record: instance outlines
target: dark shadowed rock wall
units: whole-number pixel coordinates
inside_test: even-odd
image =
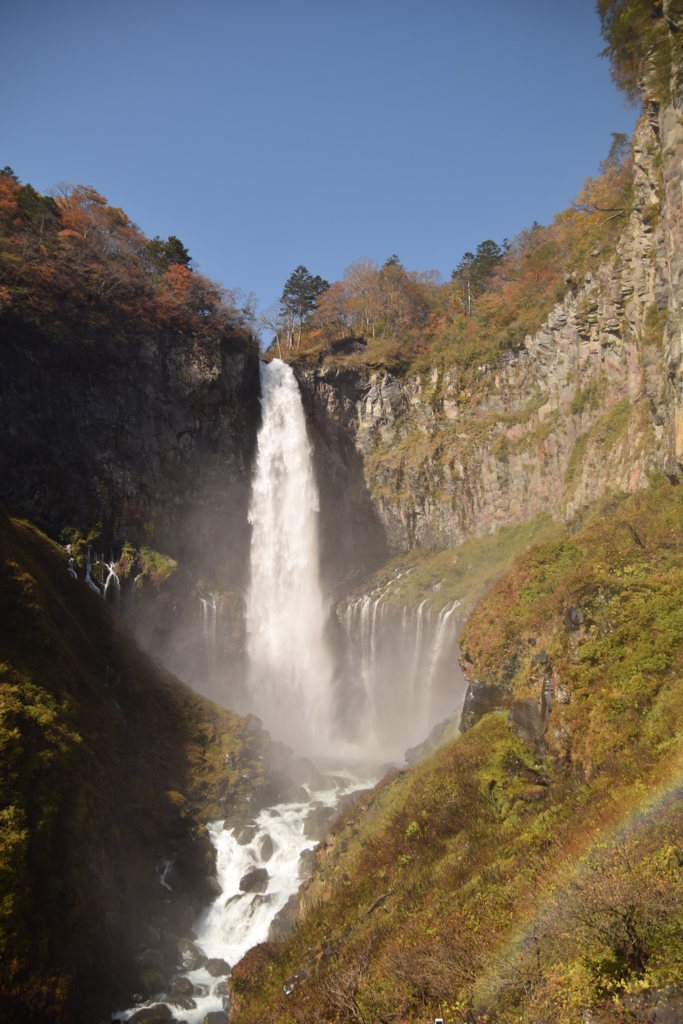
[[[257,347],[245,331],[236,330],[199,351],[191,339],[143,338],[101,339],[95,344],[58,345],[12,319],[0,319],[0,492],[11,509],[25,515],[56,538],[67,525],[87,533],[99,524],[97,543],[105,549],[146,540],[198,572],[211,572],[232,583],[245,579],[248,546],[247,510],[251,465],[260,413]]]

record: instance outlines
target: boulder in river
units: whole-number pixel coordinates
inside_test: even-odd
[[[229,1017],[226,1011],[211,1011],[204,1016],[203,1024],[228,1024]]]
[[[221,997],[222,999],[223,1008],[227,1011],[229,1011],[230,1005],[230,989],[227,981],[223,980],[216,985],[212,990],[212,994]]]
[[[261,839],[259,843],[259,852],[260,858],[264,863],[270,860],[273,854],[274,850],[273,842],[271,836],[266,833]]]
[[[244,892],[249,892],[262,893],[266,891],[269,877],[270,877],[266,868],[253,868],[240,878],[239,889]]]
[[[208,958],[204,965],[205,968],[212,977],[216,978],[229,976],[231,972],[231,967],[228,962],[221,958]]]
[[[128,1024],[160,1024],[174,1020],[173,1015],[170,1009],[166,1004],[161,1003],[151,1007],[145,1007],[135,1012],[128,1020]]]
[[[254,825],[248,825],[235,829],[234,835],[238,844],[244,846],[249,844],[253,841],[258,830],[258,826]]]
[[[215,876],[211,875],[204,876],[201,886],[202,895],[203,894],[209,902],[214,900],[223,893],[223,889]]]
[[[167,976],[160,971],[153,968],[148,968],[140,971],[139,978],[140,984],[143,991],[147,996],[162,992],[166,984]]]
[[[363,795],[371,792],[371,788],[362,788],[340,796],[336,805],[337,811],[341,814],[348,810],[356,805]]]
[[[191,996],[181,995],[170,997],[169,995],[169,1000],[175,1007],[179,1007],[184,1010],[189,1010],[196,1009],[196,1002]]]
[[[194,988],[193,984],[188,977],[181,977],[173,980],[170,985],[168,990],[170,995],[175,996],[193,996]]]
[[[310,800],[310,795],[304,786],[300,786],[295,795],[295,801],[297,802],[308,803]]]
[[[180,964],[184,970],[189,971],[195,970],[203,966],[207,958],[205,956],[194,943],[187,939],[178,939],[177,946],[177,951]]]

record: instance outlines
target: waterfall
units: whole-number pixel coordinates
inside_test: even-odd
[[[393,580],[382,588],[337,606],[337,618],[342,629],[346,648],[344,687],[356,710],[354,722],[358,742],[388,758],[400,758],[404,750],[423,739],[435,723],[451,714],[464,692],[464,684],[457,660],[457,641],[460,621],[456,614],[460,601],[450,602],[435,615],[430,608],[430,599],[424,598],[416,608],[398,606],[389,602]]]
[[[211,592],[208,599],[204,598],[197,587],[198,595],[202,611],[202,623],[204,639],[207,657],[207,664],[210,671],[213,666],[215,658],[216,636],[216,602],[215,595]]]
[[[113,553],[111,553],[111,559],[109,563],[104,562],[104,558],[100,559],[107,569],[108,574],[107,578],[103,585],[103,590],[102,595],[105,600],[111,602],[118,610],[120,606],[120,582],[116,570],[116,563],[114,560]]]
[[[323,636],[328,613],[319,580],[318,521],[318,494],[313,471],[312,456],[298,384],[290,366],[277,359],[260,365],[262,422],[258,435],[258,448],[249,518],[252,528],[251,551],[251,581],[247,597],[247,641],[250,666],[250,689],[256,710],[277,736],[285,736],[299,747],[325,749],[331,732],[332,661]]]

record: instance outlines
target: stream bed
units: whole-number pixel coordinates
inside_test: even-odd
[[[342,798],[376,785],[380,773],[373,769],[356,766],[351,768],[336,768],[324,777],[329,788],[300,793],[309,800],[278,804],[263,810],[249,822],[225,829],[223,820],[210,822],[207,827],[217,854],[217,879],[223,893],[204,909],[192,927],[197,937],[193,944],[207,963],[194,967],[190,949],[185,969],[179,968],[169,986],[169,992],[112,1015],[114,1019],[128,1020],[142,1009],[164,1002],[176,1018],[191,1024],[202,1024],[207,1013],[225,1010],[229,1007],[225,968],[220,969],[220,960],[232,966],[253,946],[267,940],[271,924],[307,875],[302,853],[313,850],[325,830],[337,817],[337,806]],[[186,978],[192,985],[192,993],[171,995],[176,980]],[[256,870],[261,869],[253,886],[248,875]]]

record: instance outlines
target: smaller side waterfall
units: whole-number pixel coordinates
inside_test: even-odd
[[[346,691],[357,704],[353,720],[365,722],[363,740],[368,747],[382,752],[384,756],[396,758],[408,747],[424,739],[435,723],[451,714],[466,691],[458,663],[459,601],[450,602],[437,613],[432,612],[427,598],[416,608],[391,604],[385,594],[365,595],[337,608],[337,615],[344,634],[346,652]],[[356,679],[361,683],[360,693],[358,686],[354,689]]]
[[[198,594],[202,612],[202,626],[207,658],[207,663],[209,671],[213,668],[215,660],[216,638],[216,601],[215,596],[212,592],[208,598],[204,598],[201,594]]]

